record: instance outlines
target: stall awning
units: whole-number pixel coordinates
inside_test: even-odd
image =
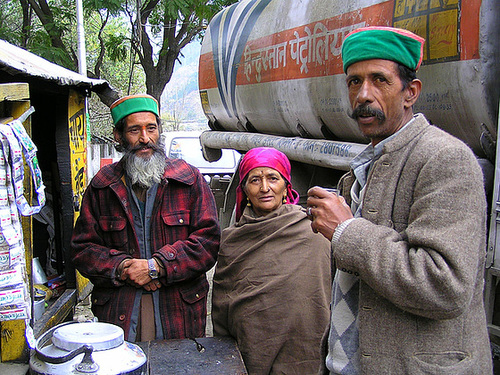
[[[9,74],[13,76],[18,74],[26,76],[35,77],[50,81],[62,86],[73,86],[86,88],[95,91],[103,91],[109,89],[109,85],[106,80],[89,78],[76,72],[70,70],[53,63],[30,52],[0,39],[0,70],[4,70]]]

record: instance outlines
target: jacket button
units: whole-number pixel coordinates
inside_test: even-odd
[[[179,223],[183,224],[184,222],[184,220],[183,219],[179,219]]]
[[[197,298],[199,298],[199,294],[198,293],[194,296]]]
[[[119,320],[122,321],[126,320],[125,319],[125,315],[123,314],[119,316]]]
[[[169,251],[168,256],[169,259],[173,259],[174,257],[174,255],[171,251],[170,253]]]

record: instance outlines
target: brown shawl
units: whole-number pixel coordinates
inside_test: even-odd
[[[286,204],[266,216],[257,217],[248,206],[237,224],[223,231],[219,255],[214,278],[212,315],[215,335],[230,335],[236,339],[249,374],[315,374],[319,368],[321,336],[329,321],[329,309],[331,286],[330,243],[322,235],[313,233],[304,209],[299,206]]]

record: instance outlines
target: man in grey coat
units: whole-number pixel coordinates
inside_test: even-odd
[[[333,286],[331,322],[324,341],[324,367],[319,372],[329,374],[492,374],[492,363],[483,302],[483,276],[486,251],[486,201],[481,170],[473,153],[464,143],[430,124],[422,114],[413,115],[412,107],[421,92],[421,82],[415,76],[422,59],[424,39],[405,30],[383,27],[369,27],[356,30],[344,40],[342,54],[353,119],[357,121],[359,128],[371,141],[370,145],[352,161],[350,171],[339,183],[341,198],[318,187],[309,190],[307,204],[313,230],[321,233],[332,242],[332,252],[337,269]]]

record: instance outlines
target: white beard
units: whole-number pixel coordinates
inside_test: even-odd
[[[135,155],[135,152],[128,151],[125,156],[125,169],[133,185],[139,185],[140,187],[149,189],[154,183],[159,183],[164,173],[166,165],[166,159],[162,149],[156,149],[151,156],[147,158]]]

